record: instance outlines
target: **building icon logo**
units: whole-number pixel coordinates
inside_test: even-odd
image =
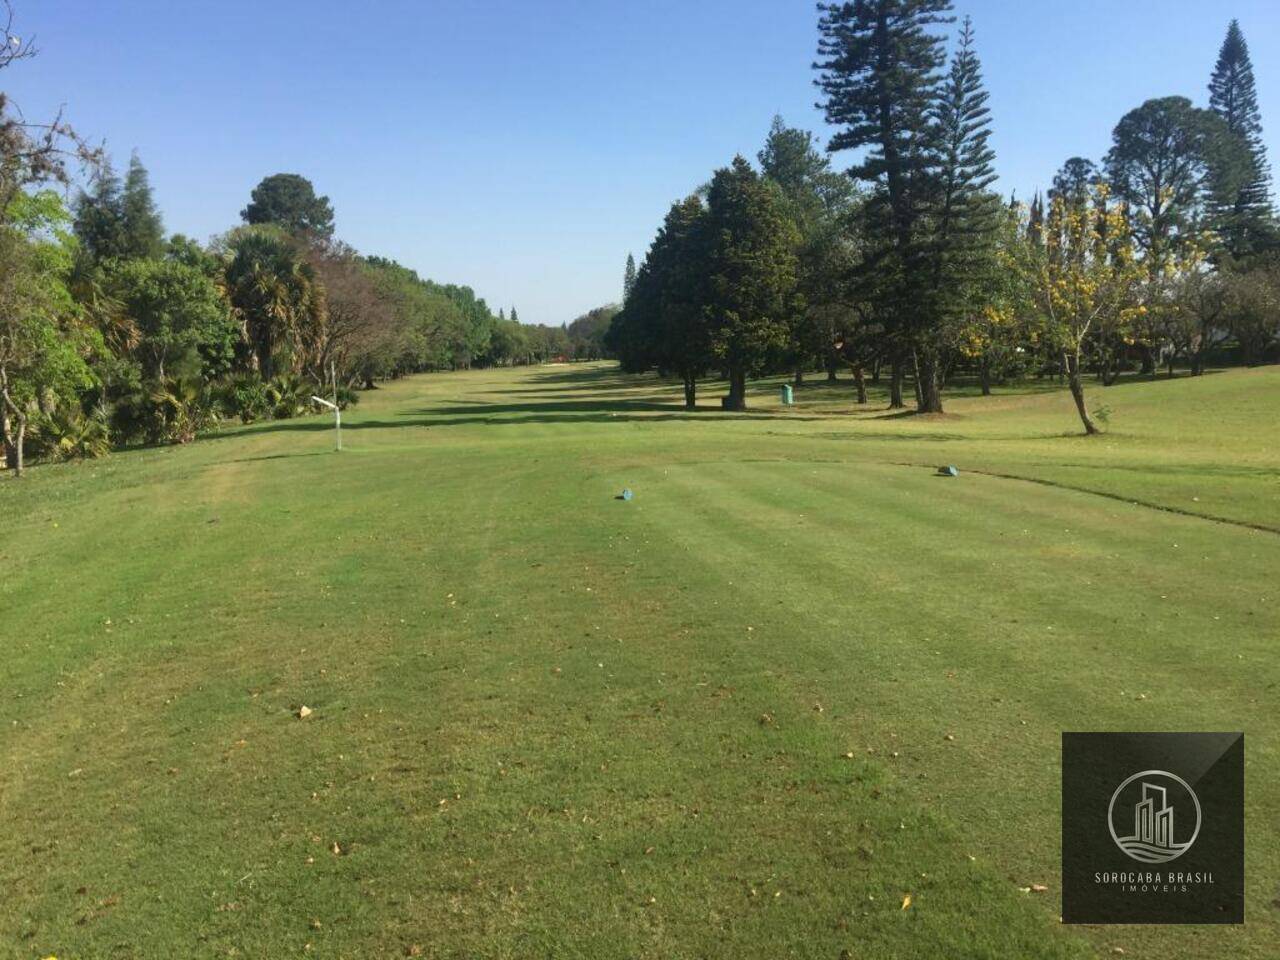
[[[1130,859],[1149,864],[1160,864],[1174,860],[1191,848],[1201,830],[1201,808],[1198,797],[1187,782],[1172,773],[1159,770],[1148,770],[1130,776],[1113,792],[1108,811],[1109,828],[1113,841]]]

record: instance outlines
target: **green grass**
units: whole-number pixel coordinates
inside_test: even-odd
[[[242,957],[525,957],[1087,958],[1274,958],[1280,938],[1280,713],[1280,369],[1093,389],[1090,403],[1112,408],[1106,436],[1078,438],[1068,397],[1047,387],[952,398],[945,417],[895,417],[851,404],[851,384],[805,386],[788,410],[761,384],[749,415],[681,411],[677,387],[596,365],[420,376],[367,395],[347,419],[341,456],[323,417],[237,429],[184,448],[130,451],[93,464],[35,468],[24,481],[1,483],[3,683],[0,694],[0,956],[77,958]],[[1080,729],[1241,729],[1248,733],[1248,923],[1242,927],[1064,927],[1058,922],[1059,732]],[[959,480],[934,477],[939,463],[958,464]]]

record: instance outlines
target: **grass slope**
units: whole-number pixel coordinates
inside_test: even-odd
[[[0,955],[19,957],[637,957],[1068,958],[1273,957],[1280,938],[1280,785],[1275,642],[1280,622],[1280,370],[1249,371],[1095,391],[1113,411],[1108,435],[1077,439],[1068,398],[1054,390],[956,398],[943,418],[894,417],[851,405],[848,384],[802,388],[798,407],[779,409],[763,384],[752,415],[681,412],[676,388],[599,365],[421,376],[367,395],[345,423],[347,450],[336,456],[323,418],[238,429],[185,448],[128,452],[97,463],[33,469],[27,481],[0,483],[3,638],[0,738]],[[1063,928],[1058,922],[1058,733],[1075,729],[1246,729],[1249,897],[1244,928]],[[943,461],[962,467],[958,481],[931,475]]]

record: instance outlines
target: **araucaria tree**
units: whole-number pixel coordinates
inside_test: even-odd
[[[729,377],[729,393],[724,406],[731,410],[746,410],[745,382],[777,363],[789,344],[791,322],[801,308],[796,285],[798,232],[786,214],[777,188],[763,179],[740,155],[729,167],[716,171],[709,187],[706,227],[707,289],[704,308],[712,356]]]
[[[1224,122],[1231,134],[1240,139],[1247,150],[1247,168],[1237,189],[1222,200],[1223,239],[1230,254],[1238,259],[1260,252],[1275,245],[1278,239],[1270,199],[1270,171],[1262,135],[1262,126],[1253,69],[1247,44],[1238,22],[1233,19],[1230,24],[1209,84],[1210,107]]]
[[[820,4],[818,80],[827,121],[838,128],[829,145],[831,152],[866,148],[864,158],[848,172],[871,186],[864,227],[871,250],[862,268],[867,290],[892,339],[897,383],[904,359],[914,356],[919,368],[917,407],[922,412],[941,412],[940,375],[940,319],[932,309],[926,292],[932,287],[931,226],[939,183],[939,132],[936,116],[944,62],[943,39],[933,28],[951,21],[949,0],[859,0],[855,2]]]
[[[1001,286],[997,274],[1008,268],[998,261],[997,234],[1008,217],[1003,203],[989,189],[996,179],[993,164],[995,157],[990,145],[990,112],[974,45],[971,21],[966,17],[947,79],[942,88],[934,114],[939,134],[940,159],[937,194],[931,219],[933,271],[929,309],[939,335],[947,338],[956,327],[971,320],[993,302],[995,289]]]

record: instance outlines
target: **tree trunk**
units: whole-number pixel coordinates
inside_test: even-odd
[[[1099,432],[1097,427],[1087,411],[1084,394],[1084,390],[1079,371],[1079,354],[1073,355],[1064,354],[1064,365],[1067,369],[1067,376],[1070,389],[1079,415],[1087,435],[1094,435]]]
[[[1156,369],[1156,361],[1154,348],[1148,346],[1143,348],[1142,355],[1141,374],[1147,376],[1154,376]]]
[[[917,356],[917,385],[918,401],[917,412],[922,413],[944,413],[939,378],[939,359],[934,349],[926,349]]]
[[[1204,363],[1203,362],[1203,353],[1199,351],[1192,353],[1190,358],[1191,376],[1199,376],[1203,374]]]
[[[26,416],[16,417],[17,425],[16,430],[13,429],[13,422],[7,414],[4,418],[3,439],[6,463],[7,467],[15,477],[22,477],[24,469],[24,444],[26,425]]]
[[[889,409],[902,409],[906,406],[903,397],[903,365],[900,358],[895,357],[891,364]]]
[[[979,374],[982,396],[991,396],[991,380],[989,363],[985,359],[979,362]]]
[[[804,382],[804,375],[803,370],[800,366],[796,366],[794,373],[794,386],[803,386]]]
[[[745,411],[747,408],[745,396],[745,371],[740,368],[731,368],[729,374],[729,381],[730,387],[726,409],[736,411]]]
[[[871,382],[877,385],[881,382],[881,368],[883,359],[878,356],[873,360]]]
[[[685,410],[694,410],[696,407],[696,393],[697,387],[696,378],[691,374],[685,373],[683,378],[684,386]]]
[[[866,385],[862,365],[860,364],[854,364],[853,369],[858,404],[863,405],[867,404],[867,396]]]

